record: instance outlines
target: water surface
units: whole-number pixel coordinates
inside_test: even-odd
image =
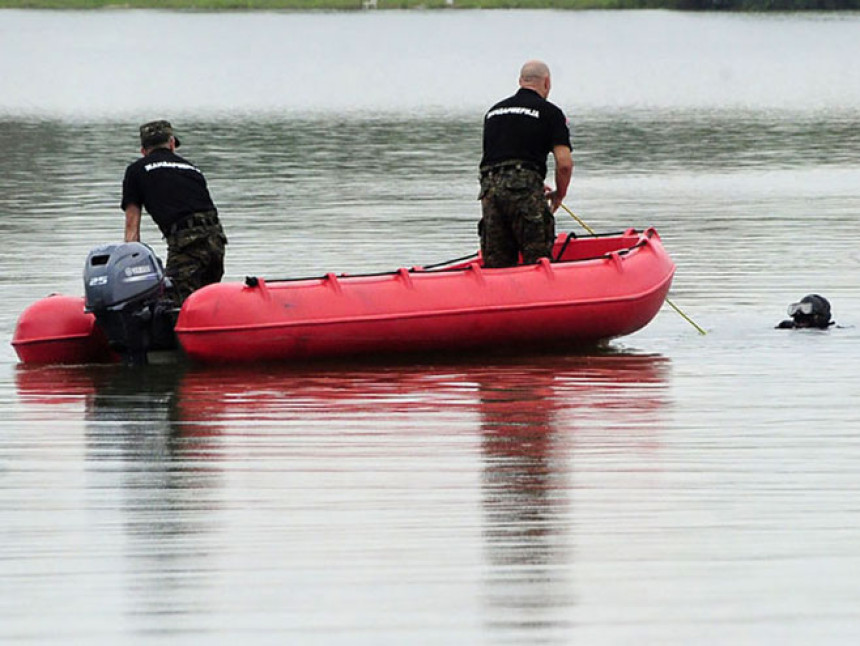
[[[709,333],[703,337],[668,307],[643,331],[586,354],[447,358],[236,369],[175,365],[24,368],[7,342],[0,347],[0,562],[0,641],[15,643],[459,643],[842,644],[857,641],[860,453],[857,214],[860,210],[860,92],[856,14],[766,16],[593,12],[180,13],[116,10],[95,12],[0,11],[0,290],[0,333],[9,340],[20,310],[50,292],[80,294],[82,265],[89,248],[121,237],[120,185],[123,169],[136,155],[136,126],[152,118],[172,118],[184,142],[181,151],[205,171],[230,237],[226,277],[319,275],[328,271],[381,271],[459,257],[475,250],[481,114],[489,104],[514,90],[516,70],[525,58],[544,57],[554,70],[553,96],[571,117],[577,166],[567,205],[599,232],[655,225],[678,266],[671,297]],[[811,291],[828,296],[841,327],[827,331],[774,331],[788,304]],[[163,243],[149,222],[143,237],[163,255]],[[577,230],[574,220],[559,212],[558,229]]]

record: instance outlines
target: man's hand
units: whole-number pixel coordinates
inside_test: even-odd
[[[550,211],[554,214],[561,204],[566,194],[559,194],[559,190],[552,190],[550,186],[545,186],[544,189],[545,198],[547,199]]]

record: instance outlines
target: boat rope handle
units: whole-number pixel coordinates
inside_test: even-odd
[[[557,262],[561,260],[571,240],[576,238],[575,233],[571,231],[568,234],[555,260]]]
[[[407,269],[401,269],[390,271],[348,274],[338,274],[328,273],[322,276],[306,276],[262,279],[256,276],[246,276],[245,282],[246,286],[254,287],[263,279],[266,283],[287,282],[298,282],[310,280],[331,280],[332,275],[338,278],[363,278],[389,276],[396,276],[405,271],[411,274],[441,272],[462,270],[463,268],[460,264],[479,257],[479,252],[466,255],[430,265],[418,266]],[[596,233],[578,218],[576,219],[588,230],[590,235],[596,238],[607,237],[629,236],[638,233],[634,228],[621,232]],[[573,231],[567,233],[566,239],[555,261],[559,262],[571,241],[578,238]],[[629,247],[615,252],[620,255],[624,255],[647,243],[647,238],[641,238],[637,243]],[[602,254],[597,256],[580,258],[562,262],[584,262],[606,258],[609,254]],[[651,235],[646,230],[645,235]],[[569,211],[566,206],[562,204],[565,209]]]

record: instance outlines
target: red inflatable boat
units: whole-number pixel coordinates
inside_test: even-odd
[[[212,284],[192,294],[182,307],[174,330],[180,346],[191,359],[202,362],[272,362],[359,355],[383,355],[476,350],[511,351],[552,347],[571,348],[587,346],[635,332],[649,323],[664,304],[675,269],[655,230],[630,230],[622,233],[576,238],[571,234],[558,235],[552,261],[501,269],[483,269],[479,257],[438,267],[416,267],[383,274],[363,275],[328,274],[322,277],[273,281],[250,277],[243,283]],[[23,362],[63,363],[99,360],[110,354],[84,313],[82,300],[69,311],[68,301],[63,302],[62,317],[76,319],[74,335],[65,335],[62,344],[54,342],[45,310],[53,296],[31,307],[41,306],[39,313],[24,312],[12,342]],[[42,319],[41,329],[36,332],[30,318]]]
[[[96,324],[95,316],[84,311],[85,305],[84,298],[53,294],[31,305],[19,316],[12,342],[21,362],[29,364],[79,364],[115,361],[118,357],[111,352],[106,335]]]

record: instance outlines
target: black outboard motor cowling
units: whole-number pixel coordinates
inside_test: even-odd
[[[85,310],[94,314],[97,322],[108,338],[111,348],[129,363],[145,363],[147,351],[171,349],[177,346],[173,330],[178,312],[169,301],[164,300],[165,291],[171,286],[165,274],[161,261],[149,246],[138,242],[98,246],[89,253],[84,270]]]

